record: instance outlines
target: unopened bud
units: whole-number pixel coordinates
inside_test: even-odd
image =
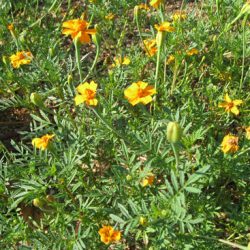
[[[92,38],[93,42],[96,46],[100,46],[101,41],[101,37],[99,31],[98,25],[95,25],[96,33],[92,35]]]
[[[170,143],[177,143],[181,138],[182,134],[182,130],[180,126],[177,122],[169,122],[167,128],[167,138]]]
[[[54,202],[55,200],[55,199],[53,195],[47,195],[46,198],[47,201],[50,202]]]
[[[54,55],[54,48],[49,48],[49,53],[50,57],[53,57]]]
[[[44,106],[43,97],[39,94],[35,92],[34,92],[32,93],[31,93],[30,97],[30,101],[35,105],[39,107],[43,107]]]
[[[34,198],[36,199],[33,199],[33,204],[35,207],[42,208],[44,205],[45,204],[44,201],[38,198]]]
[[[69,74],[67,78],[68,85],[69,84],[71,84],[73,80],[72,74]]]
[[[8,57],[4,56],[3,55],[2,60],[5,65],[7,65],[7,58]]]
[[[128,181],[132,180],[132,176],[131,175],[127,175],[126,178],[127,182]]]
[[[145,218],[141,216],[139,219],[139,221],[141,225],[145,225],[147,221],[146,218]]]

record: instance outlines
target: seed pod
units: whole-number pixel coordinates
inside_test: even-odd
[[[167,128],[167,138],[170,143],[178,143],[176,142],[180,141],[182,134],[182,130],[180,126],[177,122],[169,122]]]

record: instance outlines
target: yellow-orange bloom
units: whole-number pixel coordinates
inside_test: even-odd
[[[48,147],[50,140],[56,135],[52,134],[50,135],[48,134],[45,135],[40,138],[34,138],[32,141],[32,145],[37,148],[43,150],[44,150]]]
[[[145,105],[149,103],[153,100],[152,95],[153,95],[157,92],[156,91],[154,87],[150,85],[148,87],[148,83],[142,81],[138,81],[131,84],[124,92],[125,97],[129,102],[131,104],[134,106],[137,104],[141,103]]]
[[[13,31],[14,29],[14,25],[12,23],[7,26],[7,27],[9,31]]]
[[[167,60],[166,59],[166,64],[169,65],[173,62],[175,61],[175,56],[171,54],[171,56],[170,54]]]
[[[76,39],[80,41],[82,43],[89,43],[91,42],[90,35],[92,35],[96,34],[96,29],[88,29],[89,23],[84,20],[78,19],[72,19],[74,20],[65,21],[62,26],[64,29],[63,28],[62,34],[66,35],[70,35],[73,40]]]
[[[112,65],[113,67],[118,66],[118,67],[122,65],[129,65],[131,61],[130,60],[129,58],[125,56],[126,57],[122,57],[120,56],[118,57],[114,57],[114,63]]]
[[[105,16],[105,19],[110,20],[114,19],[115,15],[113,13],[109,13],[109,14]]]
[[[141,183],[142,186],[144,187],[150,185],[150,186],[153,185],[155,177],[152,173],[151,175],[150,175],[142,180]]]
[[[142,3],[138,5],[137,5],[139,9],[143,9],[147,11],[151,10],[150,9],[147,4],[143,3]]]
[[[237,106],[241,105],[244,102],[241,100],[231,100],[231,99],[227,93],[224,97],[225,102],[219,104],[218,106],[221,107],[225,108],[225,111],[229,113],[230,112],[236,115],[240,114],[239,113],[239,110]]]
[[[245,127],[246,133],[246,137],[249,141],[250,139],[250,126],[246,128]]]
[[[172,25],[171,27],[171,23],[169,22],[164,22],[159,25],[157,24],[156,23],[155,27],[158,31],[159,32],[171,32],[175,31],[175,29]]]
[[[110,226],[102,226],[102,227],[98,232],[101,237],[101,241],[106,244],[109,244],[120,240],[121,238],[121,232],[117,230],[114,230],[114,228]]]
[[[151,0],[150,3],[151,6],[155,8],[158,8],[163,1],[164,0]]]
[[[236,152],[239,148],[238,143],[238,137],[230,134],[226,135],[223,139],[223,140],[221,144],[221,150],[225,153],[232,153]]]
[[[76,95],[75,99],[75,105],[78,105],[82,103],[86,103],[88,105],[92,106],[96,106],[98,102],[98,100],[94,97],[96,96],[97,84],[93,81],[89,82],[91,83],[86,82],[81,84],[77,87],[77,91],[81,94]]]
[[[157,39],[145,39],[147,40],[143,40],[143,42],[146,48],[145,49],[146,52],[148,56],[152,57],[153,56],[157,53],[156,40]]]
[[[172,18],[174,21],[183,20],[187,18],[187,15],[185,11],[178,10],[174,12],[172,16]]]
[[[199,50],[195,48],[193,48],[187,51],[186,52],[187,55],[190,56],[199,54]]]
[[[32,60],[32,56],[31,52],[21,51],[15,54],[11,56],[10,55],[10,60],[13,67],[15,68],[19,68],[21,65],[30,64],[31,60]]]

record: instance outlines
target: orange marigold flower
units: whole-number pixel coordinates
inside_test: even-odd
[[[53,134],[49,135],[51,134],[47,134],[45,135],[40,138],[34,138],[32,141],[32,145],[37,148],[43,150],[47,149],[48,146],[50,141],[55,135]]]
[[[70,35],[73,40],[76,39],[80,41],[82,43],[89,43],[91,42],[90,35],[92,35],[96,34],[96,29],[88,29],[89,23],[84,20],[78,19],[72,19],[74,20],[65,21],[62,26],[64,29],[63,28],[62,34],[66,35]]]
[[[223,139],[222,144],[221,142],[221,147],[222,151],[226,154],[227,153],[232,153],[236,152],[239,148],[238,143],[238,137],[230,134],[226,135]]]
[[[229,113],[230,112],[236,115],[240,114],[239,113],[239,110],[237,106],[241,105],[244,102],[241,100],[231,100],[231,99],[227,93],[224,97],[225,102],[219,104],[218,106],[221,107],[225,108],[225,111]]]
[[[143,42],[146,48],[145,49],[146,52],[149,57],[150,57],[154,56],[157,52],[156,41],[156,39],[145,39],[147,40],[143,40]]]
[[[105,19],[110,20],[114,19],[115,15],[113,13],[109,13],[109,14],[105,16]]]
[[[129,58],[125,56],[126,57],[117,56],[119,57],[114,57],[114,63],[112,65],[113,67],[118,66],[118,67],[122,65],[129,65],[131,61],[130,60]]]
[[[150,85],[148,87],[148,83],[142,81],[138,81],[131,84],[124,92],[125,97],[129,102],[131,104],[134,106],[135,105],[141,103],[145,105],[149,103],[153,100],[152,95],[153,95],[157,92],[156,91],[154,87]]]
[[[171,27],[171,23],[169,22],[164,22],[159,25],[157,24],[156,23],[155,27],[158,31],[159,32],[171,32],[175,31],[175,29],[172,25]]]
[[[98,102],[98,100],[94,97],[96,96],[97,84],[93,81],[89,82],[91,83],[86,82],[81,84],[77,87],[77,91],[81,94],[76,95],[75,99],[75,105],[78,105],[82,103],[86,102],[86,104],[92,106],[96,106]]]
[[[150,185],[150,186],[153,185],[155,177],[152,173],[147,177],[145,178],[141,181],[141,185],[144,187]]]
[[[174,12],[172,16],[172,19],[175,21],[181,20],[185,20],[187,17],[187,16],[186,12],[181,10],[178,10]]]
[[[246,132],[246,137],[249,141],[250,139],[250,126],[245,128]]]
[[[186,52],[187,55],[190,56],[199,54],[199,50],[195,48],[193,48],[187,51]]]
[[[121,238],[121,232],[117,230],[114,230],[114,228],[110,226],[102,226],[102,227],[98,232],[101,237],[101,241],[106,244],[109,244],[120,240]]]
[[[164,0],[151,0],[150,3],[151,6],[155,8],[158,8],[163,1]]]
[[[12,23],[7,26],[7,27],[9,31],[13,31],[14,29],[14,25]]]
[[[143,9],[147,11],[151,10],[150,9],[147,4],[143,3],[139,4],[138,7],[139,9]]]
[[[175,56],[173,55],[169,55],[168,59],[166,60],[166,64],[169,65],[173,62],[175,61]]]
[[[15,68],[19,68],[20,66],[21,65],[30,64],[31,60],[32,60],[32,56],[31,52],[21,51],[15,54],[11,56],[10,55],[10,60],[13,67]]]

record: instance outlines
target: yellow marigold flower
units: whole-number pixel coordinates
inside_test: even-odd
[[[56,135],[52,134],[50,135],[48,134],[45,135],[40,138],[34,138],[32,141],[32,145],[37,148],[43,150],[44,150],[48,147],[50,140]]]
[[[158,8],[163,1],[164,0],[151,0],[150,3],[151,6],[155,8]]]
[[[77,39],[82,43],[89,43],[91,42],[90,35],[94,35],[96,33],[96,29],[88,29],[89,23],[84,20],[78,19],[72,19],[74,20],[64,21],[62,27],[64,28],[62,32],[62,34],[66,35],[70,35],[72,39]]]
[[[219,104],[218,106],[221,107],[225,108],[225,111],[229,113],[230,112],[236,115],[240,114],[239,113],[239,109],[236,107],[242,104],[244,102],[241,100],[231,100],[231,99],[227,93],[224,97],[225,102]]]
[[[199,54],[199,50],[195,48],[193,48],[187,51],[186,52],[188,56],[196,55]]]
[[[113,13],[109,13],[109,14],[105,16],[105,19],[110,20],[114,19],[115,15]]]
[[[232,153],[236,152],[239,148],[238,143],[238,137],[230,134],[226,135],[223,139],[222,144],[221,142],[221,147],[222,151],[226,154],[227,153]]]
[[[14,25],[12,23],[7,26],[7,27],[9,31],[13,31],[14,29]]]
[[[125,56],[126,57],[122,57],[120,56],[118,57],[114,57],[114,63],[112,65],[113,67],[118,66],[118,67],[122,65],[129,65],[131,61],[130,60],[129,58]]]
[[[164,22],[159,25],[157,24],[156,23],[155,27],[158,31],[159,32],[171,32],[175,31],[175,29],[172,25],[171,27],[171,23],[169,22]]]
[[[170,55],[166,61],[166,64],[169,65],[173,62],[175,61],[175,56],[174,55]]]
[[[10,60],[13,67],[15,68],[19,68],[20,66],[21,65],[30,64],[31,60],[32,60],[32,56],[31,52],[21,51],[15,54],[11,56],[10,55]]]
[[[155,88],[154,87],[150,85],[148,87],[148,83],[142,81],[138,81],[131,84],[124,92],[125,97],[129,102],[131,104],[134,106],[137,104],[141,103],[145,105],[149,103],[153,100],[152,97],[156,92]]]
[[[157,53],[156,40],[157,39],[147,39],[143,41],[144,44],[146,48],[145,50],[148,56],[152,57],[153,56]]]
[[[81,84],[77,87],[77,91],[81,94],[76,95],[75,99],[75,105],[78,105],[82,103],[86,102],[86,104],[92,106],[96,106],[98,102],[98,100],[94,97],[96,96],[97,84],[93,81],[89,82],[91,83],[86,82]]]
[[[141,181],[141,185],[144,187],[150,185],[150,186],[153,185],[155,177],[152,173],[151,175],[145,178]]]
[[[249,141],[250,139],[250,126],[245,128],[246,132],[246,137]]]
[[[178,10],[174,12],[172,16],[172,19],[175,21],[181,20],[185,20],[187,17],[187,15],[185,11]]]
[[[151,10],[150,9],[147,4],[143,3],[142,3],[138,5],[137,5],[139,9],[143,9],[147,11]]]
[[[102,226],[102,227],[98,232],[101,237],[101,241],[106,244],[106,245],[120,240],[121,238],[121,232],[117,230],[114,230],[114,228],[110,226]]]

